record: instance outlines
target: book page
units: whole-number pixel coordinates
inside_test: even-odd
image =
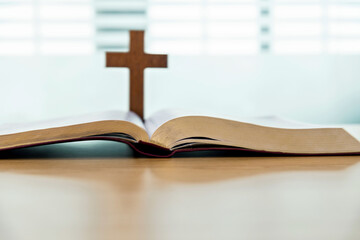
[[[44,121],[32,123],[20,123],[2,124],[0,127],[0,149],[6,149],[20,147],[58,142],[63,142],[80,139],[87,140],[85,139],[97,138],[113,140],[120,140],[132,142],[149,141],[149,137],[141,120],[135,113],[129,112],[113,111],[94,114],[89,114],[76,117],[58,119],[56,120]]]
[[[276,116],[264,116],[246,117],[242,117],[226,116],[215,114],[211,114],[197,113],[189,111],[177,109],[176,110],[168,109],[157,112],[148,118],[145,122],[145,127],[150,137],[151,137],[158,128],[165,123],[173,119],[189,116],[199,116],[220,118],[230,120],[247,123],[263,126],[280,128],[295,129],[316,128],[325,127],[323,126],[314,124],[298,122],[296,121],[290,120]]]
[[[145,120],[145,128],[150,138],[153,134],[160,126],[169,121],[176,118],[185,116],[189,116],[194,115],[190,112],[187,112],[183,110],[166,109],[166,110],[159,111],[152,115],[150,117]]]
[[[108,111],[104,112],[96,113],[63,118],[35,122],[15,123],[0,124],[0,135],[4,135],[30,131],[37,130],[68,126],[100,121],[110,120],[131,122],[141,128],[146,129],[142,121],[138,115],[132,112],[116,111]]]
[[[304,124],[275,117],[242,118],[242,120],[227,119],[197,115],[190,115],[178,117],[180,112],[165,112],[156,113],[149,120],[146,126],[151,134],[151,141],[155,144],[159,144],[172,150],[189,147],[204,146],[226,146],[254,150],[258,151],[306,154],[343,153],[355,153],[360,152],[360,141],[342,127],[337,126],[324,126],[308,124]]]

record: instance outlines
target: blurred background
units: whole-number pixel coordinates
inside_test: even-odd
[[[105,69],[105,51],[127,51],[129,40],[128,31],[132,29],[146,30],[146,51],[150,53],[169,53],[169,69],[148,69],[145,73],[145,115],[149,116],[156,111],[166,108],[180,108],[212,114],[243,116],[276,115],[296,120],[317,123],[360,123],[360,0],[0,0],[0,123],[12,121],[27,121],[110,110],[128,110],[128,69]]]

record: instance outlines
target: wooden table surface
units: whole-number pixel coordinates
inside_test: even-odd
[[[207,239],[318,239],[360,239],[360,156],[337,156],[303,157],[246,155],[219,153],[185,154],[169,159],[144,158],[137,156],[125,145],[111,142],[92,142],[53,145],[0,153],[0,239],[136,239],[153,240]]]

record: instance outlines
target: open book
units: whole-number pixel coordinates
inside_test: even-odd
[[[108,140],[124,142],[140,153],[148,156],[169,157],[177,152],[207,150],[229,150],[295,154],[309,154],[313,155],[324,154],[360,154],[360,126],[334,127],[326,127],[316,126],[287,121],[274,117],[253,118],[240,121],[212,117],[181,114],[177,112],[163,111],[150,117],[143,123],[135,113],[129,112],[109,112],[73,118],[27,124],[14,124],[0,125],[0,150],[64,142],[88,140]]]

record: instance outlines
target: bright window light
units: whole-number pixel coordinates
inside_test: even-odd
[[[280,40],[275,42],[273,47],[274,49],[274,53],[277,54],[295,54],[299,55],[304,54],[318,54],[322,52],[323,48],[322,42],[318,40]]]
[[[342,39],[340,40],[333,40],[329,41],[328,46],[329,53],[338,54],[360,54],[360,40],[358,39]]]
[[[210,3],[225,3],[223,2],[228,3],[257,3],[258,0],[206,0]]]
[[[65,24],[49,23],[45,23],[40,26],[40,31],[42,36],[45,37],[69,38],[79,37],[80,38],[92,37],[94,35],[94,31],[93,27],[89,24],[85,23],[71,23]]]
[[[256,42],[255,41],[247,40],[241,40],[237,41],[233,40],[229,41],[229,40],[225,41],[223,40],[212,40],[207,43],[207,46],[209,54],[213,54],[216,55],[220,54],[233,55],[240,54],[245,55],[250,54],[248,55],[257,54],[258,52],[258,46]]]
[[[274,16],[275,18],[284,19],[312,19],[321,18],[323,15],[323,8],[320,4],[318,5],[309,5],[305,6],[301,5],[284,5],[274,6]]]
[[[304,22],[293,22],[289,23],[281,22],[274,22],[273,32],[276,37],[286,37],[307,36],[314,36],[312,37],[320,36],[323,32],[323,30],[322,25],[320,21],[316,22],[312,22],[308,23]]]
[[[166,37],[175,38],[192,38],[201,37],[202,33],[202,27],[201,23],[196,22],[184,23],[158,23],[154,22],[153,24],[149,26],[148,31],[148,33],[152,35],[154,37],[161,37],[168,38]]]
[[[201,8],[202,7],[190,4],[189,5],[181,6],[162,5],[158,6],[154,6],[149,9],[148,12],[149,17],[153,19],[157,19],[176,20],[197,20],[201,18],[202,18],[203,13]]]
[[[345,22],[341,23],[331,23],[327,26],[329,26],[329,34],[336,36],[344,36],[349,37],[356,36],[360,36],[360,23],[347,22],[343,23]]]
[[[200,40],[196,41],[182,40],[183,41],[169,40],[159,40],[150,45],[147,49],[147,51],[149,51],[159,53],[168,53],[170,52],[174,54],[182,55],[186,54],[187,55],[197,55],[201,53],[201,51],[202,45]]]
[[[332,18],[353,19],[351,18],[360,18],[360,6],[352,5],[345,6],[339,5],[330,5],[328,8],[328,10],[327,15]]]
[[[26,5],[20,4],[22,5],[2,5],[0,8],[0,20],[30,20],[33,18],[34,14],[34,10],[32,5]]]
[[[40,6],[39,10],[40,14],[40,17],[45,20],[63,20],[65,19],[70,20],[78,20],[91,19],[93,16],[93,8],[89,5],[76,5],[70,4],[72,5],[46,5]]]
[[[228,22],[223,22],[219,23],[215,22],[210,22],[207,26],[207,35],[211,38],[234,38],[249,37],[253,37],[257,36],[258,32],[258,26],[257,22],[253,21],[249,21],[249,22],[240,23]]]
[[[42,54],[47,55],[71,55],[75,52],[78,55],[88,55],[94,52],[94,46],[92,42],[90,41],[46,41],[41,44],[41,48],[40,50]]]
[[[29,23],[0,23],[0,38],[8,39],[9,38],[30,38],[34,37],[34,29],[33,24]]]
[[[27,41],[21,40],[19,41],[0,41],[0,55],[4,55],[24,56],[33,55],[35,51],[35,47],[33,42],[31,41]]]
[[[221,5],[217,4],[219,5],[211,5],[206,8],[206,13],[208,18],[212,20],[226,20],[247,19],[256,19],[258,15],[258,10],[256,6],[254,5],[244,5],[246,4],[238,5]]]

